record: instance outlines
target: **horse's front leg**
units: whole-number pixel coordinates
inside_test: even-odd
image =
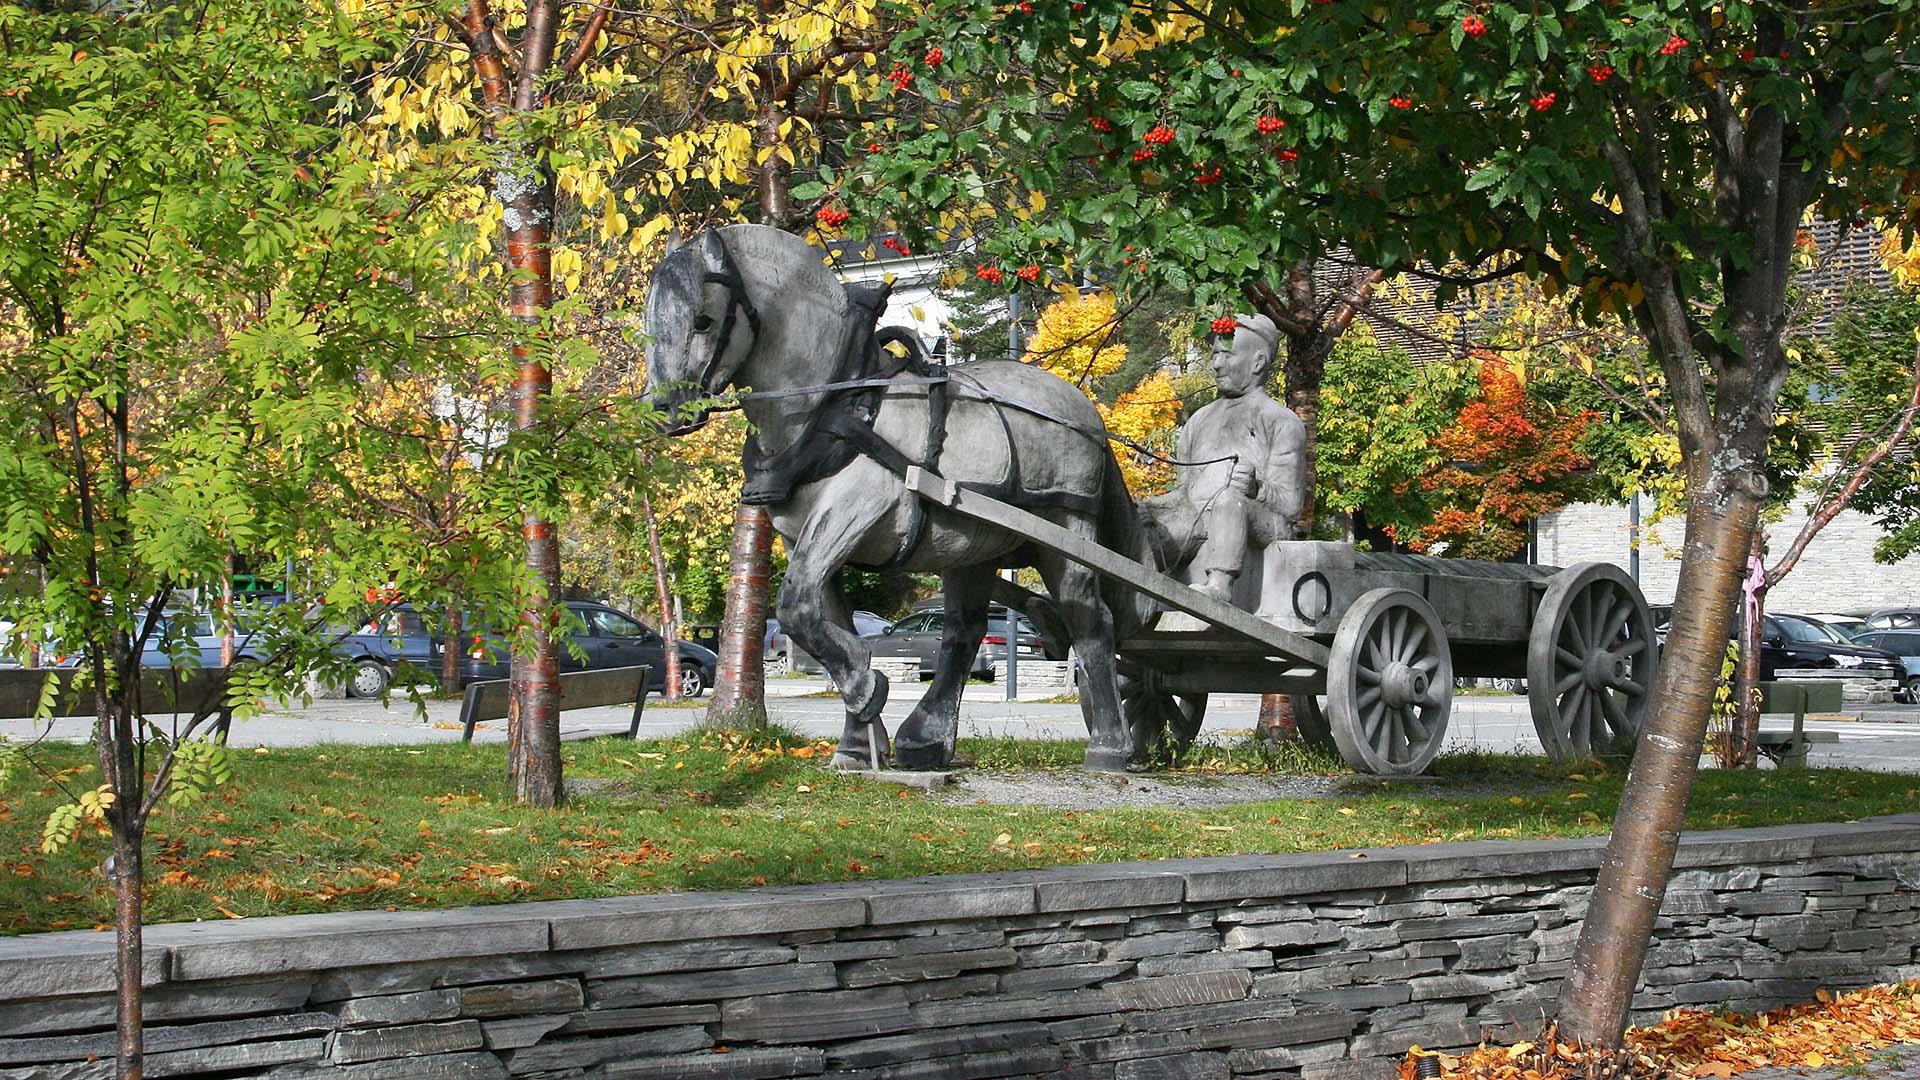
[[[870,646],[854,632],[837,574],[869,530],[889,510],[889,503],[876,499],[823,499],[792,545],[790,559],[777,606],[782,628],[798,645],[819,660],[840,690],[846,710],[846,720],[834,760],[835,767],[869,769],[875,757],[886,755],[886,736],[878,721],[887,698],[887,679],[869,667]],[[877,736],[879,755],[873,752]]]
[[[1089,771],[1112,772],[1125,770],[1130,757],[1131,743],[1118,692],[1114,635],[1111,614],[1102,597],[1097,575],[1086,566],[1050,555],[1038,566],[1059,606],[1060,613],[1073,636],[1075,655],[1080,671],[1079,690],[1082,713],[1090,734],[1084,767]]]
[[[995,577],[993,566],[984,564],[953,569],[943,574],[945,610],[942,638],[931,686],[899,729],[896,747],[898,765],[912,769],[940,769],[951,763],[956,741],[961,697],[987,625],[990,595]]]

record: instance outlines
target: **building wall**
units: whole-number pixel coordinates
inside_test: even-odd
[[[1146,1080],[1391,1080],[1408,1047],[1455,1048],[1535,1033],[1569,973],[1605,837],[1534,842],[1487,841],[1353,852],[1242,856],[767,889],[735,894],[672,894],[433,911],[339,913],[151,926],[145,955],[147,1076],[365,1080],[480,1078],[971,1080],[1000,1077]],[[1811,1000],[1816,991],[1913,978],[1920,933],[1920,816],[1686,835],[1633,1006],[1640,1022],[1673,1007],[1748,1009]],[[0,1080],[105,1080],[113,1071],[113,935],[76,931],[0,939]]]
[[[1920,558],[1887,565],[1874,562],[1872,552],[1882,533],[1871,517],[1848,510],[1829,523],[1809,546],[1801,561],[1768,595],[1768,609],[1783,612],[1833,612],[1920,604]],[[1538,561],[1559,567],[1587,561],[1607,561],[1627,568],[1631,546],[1630,510],[1626,505],[1578,504],[1541,519],[1538,530]],[[1673,602],[1685,523],[1677,516],[1643,526],[1640,566],[1642,591],[1652,604]],[[1773,559],[1783,553],[1806,520],[1804,509],[1768,526]]]

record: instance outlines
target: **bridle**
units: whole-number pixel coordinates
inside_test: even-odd
[[[743,312],[757,342],[761,333],[762,321],[756,306],[746,290],[744,280],[728,247],[716,233],[706,237],[719,251],[719,268],[707,269],[701,278],[701,285],[722,284],[728,289],[728,300],[719,330],[714,339],[713,351],[700,375],[699,385],[708,395],[717,396],[725,389],[724,381],[717,385],[731,335],[737,323],[737,314]],[[703,312],[695,318],[693,328],[697,334],[711,329],[712,319]]]

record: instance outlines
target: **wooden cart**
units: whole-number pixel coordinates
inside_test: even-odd
[[[1197,734],[1209,693],[1293,693],[1304,736],[1332,742],[1356,770],[1383,775],[1418,775],[1443,748],[1456,677],[1525,678],[1536,731],[1549,756],[1579,757],[1638,733],[1659,656],[1649,609],[1636,584],[1612,564],[1588,563],[1564,568],[1365,552],[1340,543],[1294,542],[1274,546],[1262,571],[1258,615],[1204,593],[1017,508],[956,486],[925,470],[909,469],[906,486],[929,503],[1000,526],[1154,597],[1170,609],[1152,627],[1118,643],[1123,705],[1136,740],[1162,730],[1179,743]]]

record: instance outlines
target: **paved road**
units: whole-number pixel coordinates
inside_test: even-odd
[[[229,742],[236,746],[291,746],[333,743],[399,745],[458,740],[458,701],[427,701],[423,708],[398,696],[384,708],[378,701],[319,700],[303,707],[284,707],[235,723]],[[1865,706],[1858,721],[1809,721],[1809,729],[1837,732],[1841,742],[1813,747],[1812,763],[1920,773],[1920,706]],[[1024,738],[1073,737],[1085,734],[1078,705],[1027,701],[1007,702],[999,685],[970,684],[962,710],[962,733],[968,735],[1005,735]],[[1540,752],[1525,697],[1504,696],[1457,696],[1449,728],[1449,745],[1499,751]],[[841,729],[843,715],[838,697],[820,696],[825,684],[817,680],[783,679],[769,681],[769,712],[778,723],[811,734],[834,738]],[[1258,708],[1254,695],[1215,695],[1210,701],[1204,731],[1225,737],[1251,730]],[[564,713],[562,731],[574,737],[626,730],[631,709],[618,707]],[[700,722],[704,701],[692,707],[670,707],[656,701],[648,706],[641,732],[652,737],[673,734]],[[27,721],[0,720],[0,734],[18,742],[43,734],[52,738],[85,739],[88,721],[73,717],[56,721],[50,733],[36,732]],[[884,710],[891,728],[911,711],[916,695],[900,694]],[[484,741],[504,740],[504,721],[483,725],[478,737]]]

